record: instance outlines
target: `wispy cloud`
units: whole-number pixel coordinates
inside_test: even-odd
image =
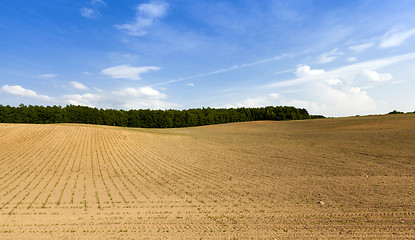
[[[100,11],[98,9],[99,6],[107,6],[107,4],[102,0],[91,0],[90,5],[92,6],[90,7],[84,7],[80,9],[80,12],[81,16],[91,19],[96,19],[100,17],[101,15]]]
[[[164,2],[158,1],[154,1],[147,3],[143,3],[138,6],[136,10],[136,15],[134,20],[129,23],[124,24],[120,25],[115,25],[115,27],[121,30],[125,30],[129,35],[136,36],[143,36],[147,34],[149,28],[153,25],[160,19],[164,17],[167,13],[168,8],[169,4]]]
[[[297,69],[292,68],[290,69],[283,70],[273,73],[273,74],[277,75],[287,73],[291,73]]]
[[[374,42],[370,42],[366,43],[357,45],[350,46],[349,49],[355,52],[361,52],[365,50],[374,46]]]
[[[75,81],[71,81],[70,83],[73,88],[80,90],[88,90],[88,87],[87,87],[81,83]]]
[[[2,91],[6,93],[22,97],[27,97],[36,99],[49,101],[53,99],[52,98],[48,96],[44,95],[41,95],[32,90],[23,88],[22,86],[18,85],[8,86],[10,85],[3,85],[2,87]]]
[[[91,0],[91,4],[94,5],[101,5],[106,6],[108,5],[104,2],[106,1],[100,0]]]
[[[46,74],[40,74],[39,77],[44,78],[54,78],[58,76],[59,75],[55,74],[48,73]]]
[[[81,16],[91,19],[95,19],[99,17],[100,15],[100,13],[98,11],[91,8],[84,7],[80,9],[80,12]]]
[[[216,70],[210,72],[204,73],[199,74],[187,77],[177,78],[179,79],[174,79],[156,84],[154,86],[164,85],[173,83],[183,81],[199,78],[218,74],[236,70],[238,69],[250,67],[266,63],[283,59],[289,56],[290,55],[284,54],[268,58],[261,59],[254,62],[241,64],[236,64],[230,67]]]
[[[396,32],[398,31],[393,30],[385,34],[382,39],[379,45],[380,48],[387,48],[400,46],[402,43],[411,37],[415,35],[415,28],[412,28],[412,29]]]
[[[347,61],[350,62],[356,62],[357,60],[357,58],[355,57],[351,57],[347,58]]]
[[[337,48],[334,49],[328,52],[321,54],[318,59],[318,63],[328,63],[334,61],[338,56],[342,54],[343,53],[339,52]]]
[[[141,74],[151,71],[156,71],[160,69],[160,67],[154,66],[134,67],[133,67],[129,65],[118,65],[120,66],[116,66],[104,69],[100,72],[112,78],[125,79],[136,80],[140,80],[141,78]]]

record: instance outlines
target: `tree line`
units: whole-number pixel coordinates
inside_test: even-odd
[[[73,123],[92,124],[116,126],[129,127],[152,128],[167,128],[188,127],[235,122],[263,120],[294,120],[318,118],[324,118],[324,116],[318,115],[309,115],[306,109],[297,108],[289,106],[271,106],[256,108],[232,108],[228,109],[220,108],[202,108],[183,110],[153,110],[145,109],[124,111],[126,110],[100,109],[83,106],[67,105],[66,107],[56,106],[27,106],[22,104],[17,107],[0,105],[0,123],[29,123],[40,124],[63,123]]]
[[[407,112],[407,113],[395,110],[392,111],[387,114],[411,114],[415,113],[415,111],[413,112]]]

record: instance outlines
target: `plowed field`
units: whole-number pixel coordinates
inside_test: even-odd
[[[67,124],[44,125],[0,124],[0,239],[77,239],[81,238],[108,239],[161,239],[192,239],[197,238],[230,239],[268,239],[272,238],[313,239],[335,238],[386,239],[415,238],[415,114],[279,122],[263,121],[177,129],[136,129],[102,126]]]

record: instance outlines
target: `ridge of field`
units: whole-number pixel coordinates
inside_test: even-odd
[[[177,129],[141,129],[75,124],[34,125],[26,124],[0,124],[0,239],[45,239],[49,238],[142,239],[192,239],[197,238],[220,239],[274,238],[311,239],[353,238],[362,239],[392,239],[415,238],[415,114],[274,122],[267,121],[236,123]]]

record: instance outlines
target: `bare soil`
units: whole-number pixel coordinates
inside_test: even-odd
[[[269,121],[238,123],[180,129],[136,129],[102,126],[67,124],[42,125],[0,124],[0,239],[7,239],[257,239],[415,239],[415,114],[278,122]]]

